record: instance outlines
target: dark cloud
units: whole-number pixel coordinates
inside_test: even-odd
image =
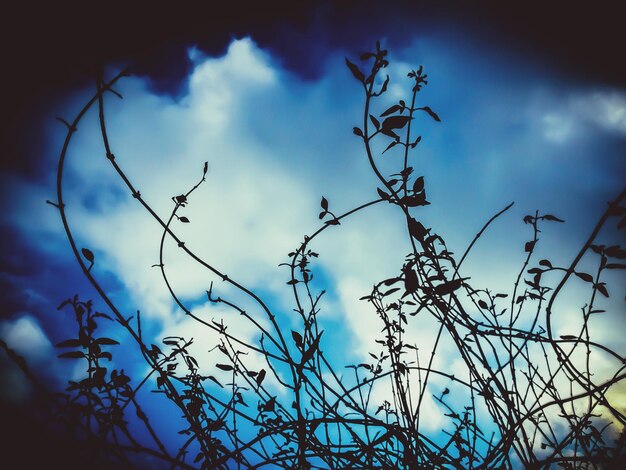
[[[222,54],[232,38],[250,35],[262,46],[272,51],[284,66],[304,77],[314,78],[328,48],[342,47],[353,53],[370,46],[374,38],[385,37],[391,45],[400,45],[418,34],[444,29],[473,35],[486,47],[509,47],[519,54],[542,58],[573,76],[620,86],[626,85],[626,70],[619,55],[622,41],[620,15],[608,7],[582,8],[559,2],[536,4],[532,2],[424,2],[408,1],[382,2],[349,0],[340,2],[301,0],[297,2],[273,1],[255,2],[189,2],[183,7],[173,4],[105,2],[97,9],[85,3],[47,2],[37,6],[15,3],[3,13],[9,27],[2,30],[4,72],[3,77],[3,166],[31,175],[37,166],[22,154],[23,148],[32,147],[36,117],[50,109],[52,97],[90,82],[101,63],[129,64],[135,73],[150,76],[155,90],[176,95],[191,66],[184,51],[192,43],[208,54]]]

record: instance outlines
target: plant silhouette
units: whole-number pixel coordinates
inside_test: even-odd
[[[49,391],[22,359],[4,343],[0,345],[36,386],[47,417],[39,425],[73,442],[72,459],[95,468],[142,467],[157,468],[440,469],[547,468],[616,468],[625,456],[624,415],[606,394],[626,378],[625,357],[593,337],[589,326],[596,315],[606,314],[598,305],[621,289],[605,280],[607,271],[625,269],[626,252],[617,244],[600,244],[600,233],[621,234],[626,226],[625,190],[610,202],[573,260],[565,265],[535,257],[542,230],[563,219],[537,211],[523,219],[530,233],[523,249],[525,258],[510,292],[499,292],[472,284],[463,262],[486,230],[514,204],[509,204],[490,218],[459,257],[448,249],[444,237],[420,222],[420,208],[428,204],[428,184],[413,158],[422,138],[415,133],[414,118],[422,114],[440,122],[438,113],[420,101],[420,92],[429,82],[422,66],[408,73],[407,98],[381,110],[380,105],[389,85],[387,52],[377,43],[375,49],[345,63],[364,95],[363,113],[353,132],[378,183],[371,191],[373,199],[344,212],[336,209],[326,197],[320,196],[319,229],[303,237],[281,267],[292,302],[297,328],[285,328],[270,305],[231,274],[191,251],[177,230],[178,224],[193,224],[179,209],[193,203],[194,192],[208,179],[208,163],[198,165],[199,180],[173,199],[170,214],[157,214],[125,172],[107,132],[106,101],[127,70],[109,79],[99,76],[96,92],[72,121],[59,119],[68,128],[59,159],[55,201],[47,201],[57,209],[77,263],[97,292],[104,313],[95,311],[93,303],[75,296],[61,303],[60,311],[75,316],[76,335],[57,344],[60,359],[81,365],[85,378],[70,381],[63,392]],[[189,351],[194,338],[168,337],[154,345],[144,338],[140,311],[128,316],[102,286],[98,276],[98,258],[89,248],[77,245],[64,199],[64,170],[70,144],[84,115],[94,106],[98,111],[104,154],[130,194],[159,225],[162,232],[157,267],[174,303],[199,325],[220,335],[217,343],[203,346],[217,350],[223,359],[213,364],[201,364]],[[341,365],[327,353],[323,325],[318,318],[323,291],[316,291],[313,267],[319,255],[314,249],[319,234],[338,229],[354,214],[380,204],[402,216],[409,250],[394,277],[379,280],[361,299],[363,314],[377,317],[381,332],[370,347],[368,362]],[[223,323],[198,316],[172,286],[164,259],[166,240],[175,243],[181,256],[188,257],[224,284],[228,284],[255,306],[253,311],[224,296],[219,286],[208,284],[205,298],[245,318],[259,334],[259,342],[250,342]],[[97,333],[100,323],[116,324],[141,355],[149,372],[135,378],[109,366],[119,341]],[[588,301],[571,320],[579,334],[557,336],[554,315],[566,284],[588,291]],[[167,434],[145,410],[138,392],[148,389],[177,410]],[[434,325],[432,350],[426,350],[412,338],[408,328],[429,320]],[[444,342],[452,343],[459,368],[443,370],[435,364]],[[426,405],[430,400],[442,411],[445,421],[440,432],[428,431]],[[593,365],[598,354],[610,359],[612,370],[600,373]],[[247,355],[262,356],[264,367],[250,367]],[[583,258],[595,271],[581,268]]]

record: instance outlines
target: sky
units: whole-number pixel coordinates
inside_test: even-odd
[[[475,284],[508,292],[524,258],[524,244],[532,235],[521,219],[536,210],[563,218],[567,223],[547,225],[541,235],[540,252],[565,265],[574,257],[609,201],[623,189],[626,172],[626,76],[616,63],[615,14],[554,9],[508,12],[488,2],[473,9],[425,4],[422,10],[406,2],[388,5],[321,2],[275,10],[228,10],[204,23],[191,12],[130,11],[118,22],[108,12],[95,20],[67,24],[58,11],[59,34],[20,10],[14,16],[28,26],[14,52],[18,72],[8,80],[6,153],[2,163],[0,336],[58,387],[74,372],[54,359],[54,345],[72,333],[71,318],[55,307],[73,294],[99,302],[74,260],[56,210],[44,201],[54,198],[55,169],[65,130],[55,117],[71,118],[93,92],[92,68],[103,61],[109,76],[127,65],[133,74],[115,86],[124,98],[106,97],[109,137],[119,164],[157,213],[168,214],[173,198],[197,182],[207,161],[207,178],[181,213],[191,221],[174,226],[188,248],[263,297],[278,311],[286,331],[297,327],[287,289],[288,272],[278,264],[321,224],[317,216],[323,195],[338,214],[376,198],[376,181],[353,129],[362,119],[363,93],[343,62],[380,42],[389,52],[390,87],[378,111],[408,96],[407,72],[423,64],[430,81],[418,98],[441,116],[441,124],[424,115],[414,121],[423,139],[414,154],[414,166],[425,178],[430,205],[419,209],[419,220],[445,238],[451,251],[461,254],[488,219],[511,202],[516,204],[489,229],[464,266]],[[204,345],[216,343],[217,335],[203,332],[174,305],[156,268],[161,230],[129,194],[105,158],[93,109],[83,120],[70,147],[66,179],[67,209],[79,245],[95,253],[97,278],[125,312],[141,309],[145,333],[156,339],[174,335],[196,338],[196,354],[210,364],[217,358]],[[409,246],[402,231],[402,215],[379,204],[326,231],[315,243],[317,289],[327,290],[319,312],[326,343],[347,364],[365,360],[380,329],[377,317],[358,300],[379,280],[398,275]],[[251,325],[228,309],[207,305],[206,291],[213,278],[167,243],[164,259],[175,291],[197,314],[223,320],[250,342],[259,336]],[[593,327],[607,342],[623,352],[623,275],[616,274],[612,312]],[[5,364],[2,373],[2,397],[10,403],[27,403],[32,393],[17,371]],[[426,350],[435,326],[423,323],[409,331]],[[430,430],[436,432],[443,424],[432,399],[427,400]],[[216,282],[218,294],[247,303],[232,287]],[[118,364],[139,375],[145,366],[130,358]],[[563,317],[558,334],[569,334],[574,326]],[[453,360],[453,352],[444,346],[440,364]],[[115,37],[105,42],[99,32],[117,30]],[[248,360],[260,367],[260,358],[251,355]],[[131,349],[122,337],[121,350]]]

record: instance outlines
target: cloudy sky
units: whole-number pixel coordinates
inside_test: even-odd
[[[59,18],[56,28],[20,11],[15,15],[26,27],[15,50],[15,74],[6,78],[9,88],[6,150],[2,163],[2,251],[0,336],[36,366],[46,368],[49,381],[62,383],[67,372],[54,361],[54,345],[72,332],[71,318],[55,310],[60,301],[76,293],[98,302],[73,257],[55,209],[44,201],[54,198],[56,162],[65,131],[55,116],[71,119],[94,91],[91,78],[95,65],[104,62],[110,75],[127,65],[134,74],[115,87],[125,98],[107,97],[107,115],[111,143],[118,162],[150,205],[164,217],[173,206],[172,197],[189,189],[201,177],[204,161],[208,162],[207,179],[181,213],[191,222],[175,224],[175,231],[192,251],[268,300],[287,329],[295,328],[285,269],[278,266],[306,235],[321,226],[317,216],[322,195],[338,214],[376,198],[376,181],[353,129],[362,118],[363,95],[343,60],[373,47],[377,39],[389,50],[390,87],[380,109],[408,96],[407,72],[423,64],[430,81],[419,99],[438,113],[442,123],[421,116],[415,124],[423,138],[415,153],[414,166],[425,176],[430,206],[420,209],[418,218],[446,239],[452,252],[461,253],[488,218],[514,200],[516,204],[489,230],[465,265],[476,285],[508,291],[524,258],[523,244],[532,235],[521,219],[536,210],[567,220],[542,232],[541,251],[566,266],[590,232],[607,202],[623,189],[626,172],[626,74],[613,63],[615,15],[574,11],[563,17],[558,9],[507,12],[491,4],[471,10],[426,6],[421,10],[403,1],[391,6],[352,2],[340,8],[328,2],[272,11],[255,7],[202,19],[190,12],[129,12],[75,23]],[[201,337],[203,346],[217,340],[183,315],[170,297],[156,268],[161,230],[129,194],[105,158],[93,109],[80,125],[69,151],[66,184],[68,215],[79,245],[96,253],[94,272],[124,312],[142,311],[147,333],[158,339],[168,335]],[[408,249],[399,215],[379,204],[326,231],[317,241],[316,288],[327,290],[320,315],[327,342],[346,363],[362,361],[381,328],[375,315],[359,300],[376,281],[397,275]],[[207,306],[205,292],[213,278],[181,254],[173,243],[165,243],[165,260],[174,290],[197,314],[224,320],[252,342],[258,334],[249,324],[224,309]],[[18,401],[28,399],[28,388],[9,367],[3,374],[3,398]],[[623,303],[613,304],[618,313],[597,326],[607,340],[624,350],[614,325],[623,324]],[[432,336],[426,324],[412,331],[416,342],[427,345]],[[219,293],[246,303],[226,284],[218,284]],[[196,353],[214,361],[201,346]],[[125,364],[140,374],[140,364]],[[566,321],[559,332],[568,334]]]

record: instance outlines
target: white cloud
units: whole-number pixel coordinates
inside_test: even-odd
[[[48,357],[52,350],[52,346],[48,338],[36,319],[27,313],[13,320],[9,320],[5,321],[0,324],[0,336],[4,339],[8,346],[27,359],[33,361],[39,361]]]

